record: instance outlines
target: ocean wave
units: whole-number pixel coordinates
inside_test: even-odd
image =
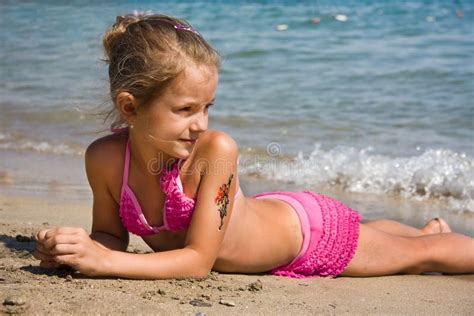
[[[253,158],[244,157],[239,166],[241,172],[245,174],[303,186],[322,185],[338,186],[349,192],[384,194],[396,194],[401,196],[420,200],[437,199],[446,200],[451,208],[456,211],[474,212],[474,159],[463,153],[459,153],[446,149],[429,149],[415,156],[407,157],[391,157],[377,154],[373,152],[373,148],[357,149],[352,147],[340,146],[327,150],[323,150],[320,144],[316,144],[315,148],[306,158],[301,151],[297,156],[290,159],[284,159],[271,157]]]
[[[68,144],[57,142],[50,142],[42,140],[37,140],[20,137],[16,137],[8,133],[0,133],[0,149],[12,150],[19,151],[32,151],[40,153],[47,153],[61,155],[84,155],[84,149],[80,145],[72,144]]]

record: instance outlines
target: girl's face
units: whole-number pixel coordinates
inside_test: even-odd
[[[145,109],[138,111],[134,125],[134,132],[154,148],[169,156],[186,159],[190,155],[198,138],[208,127],[208,109],[213,104],[218,81],[217,69],[213,67],[189,64],[183,72],[172,82],[168,88]]]

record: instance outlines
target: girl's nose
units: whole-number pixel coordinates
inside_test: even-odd
[[[200,113],[195,119],[192,124],[191,123],[190,129],[195,132],[203,132],[207,130],[208,124],[208,116],[202,113]]]

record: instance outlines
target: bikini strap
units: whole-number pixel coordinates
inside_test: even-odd
[[[241,190],[240,185],[237,190],[237,191],[234,196],[234,200],[238,199],[239,197],[242,193],[241,194]]]
[[[128,186],[128,179],[130,163],[130,139],[127,140],[127,141],[125,153],[124,166],[123,172],[122,187],[122,192],[127,184]]]

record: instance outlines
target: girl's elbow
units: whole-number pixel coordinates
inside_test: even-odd
[[[197,250],[190,248],[193,254],[194,263],[190,266],[191,273],[190,273],[192,278],[198,278],[200,279],[207,278],[209,274],[212,269],[215,260],[211,260]]]
[[[212,265],[208,265],[210,264],[205,260],[200,260],[194,264],[190,267],[190,273],[189,273],[191,278],[202,279],[203,279],[207,278],[209,274],[212,269]]]
[[[210,272],[211,272],[211,269],[205,268],[199,268],[201,269],[194,270],[191,277],[195,279],[204,279],[208,277]]]
[[[204,279],[208,277],[210,272],[211,272],[212,268],[203,268],[201,269],[199,270],[201,271],[197,271],[197,273],[195,277],[195,278],[200,279]]]

